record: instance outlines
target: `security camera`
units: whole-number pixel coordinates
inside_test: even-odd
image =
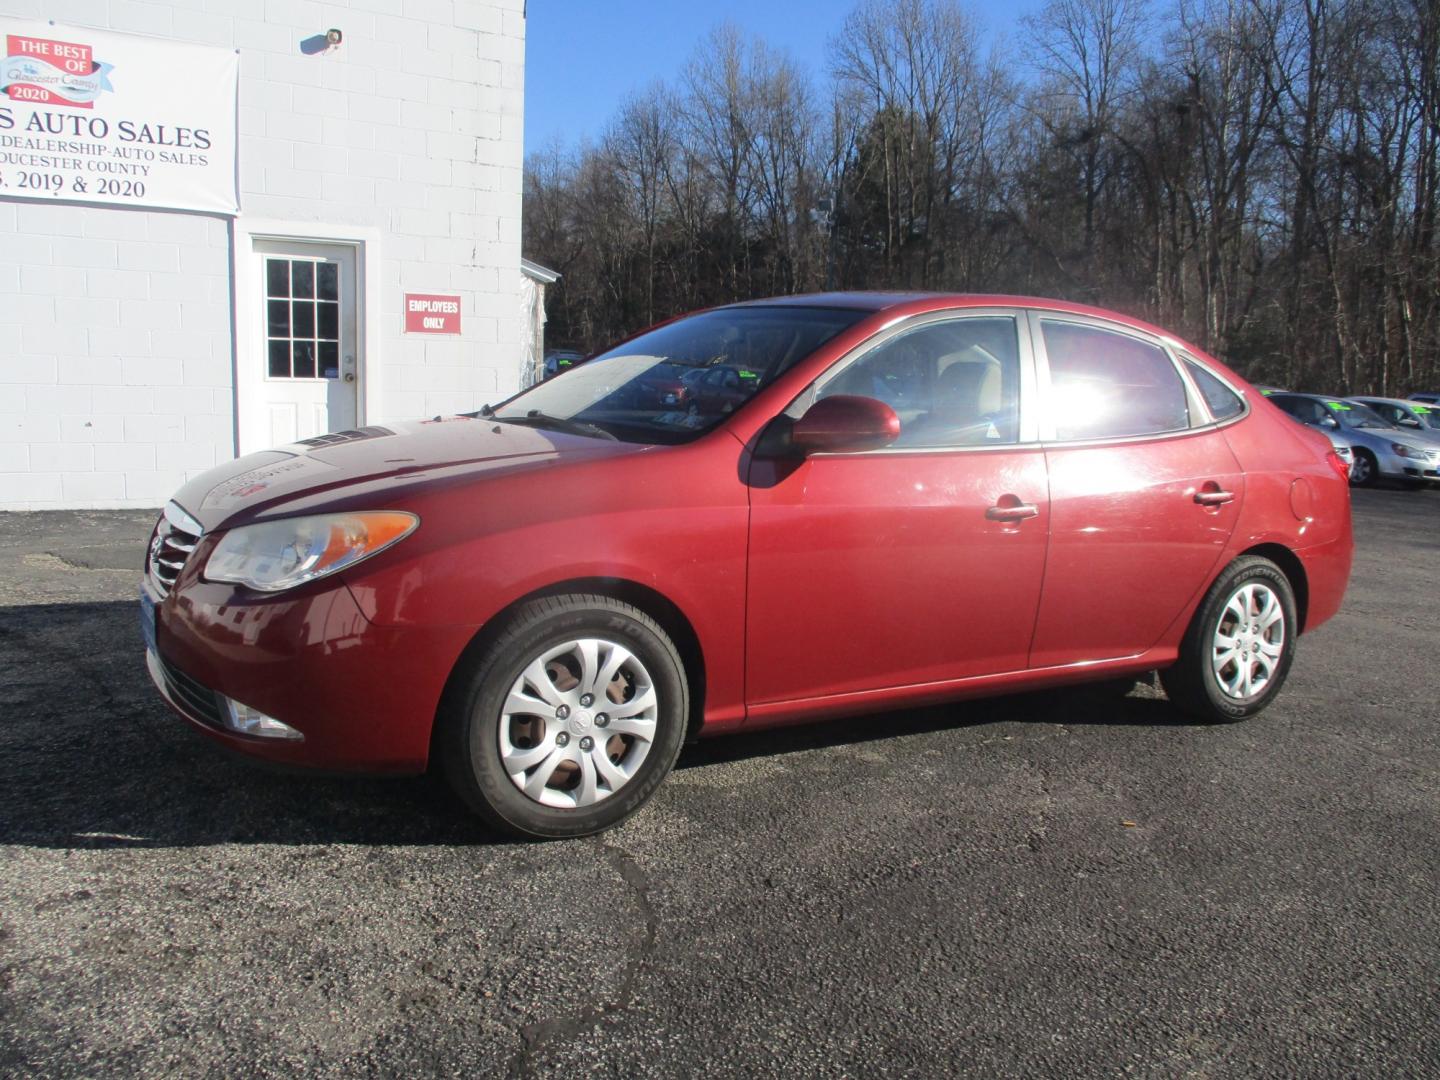
[[[326,31],[325,38],[330,47],[338,46],[342,41],[343,37],[342,31],[338,29],[332,28]]]

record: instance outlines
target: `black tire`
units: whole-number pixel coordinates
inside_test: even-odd
[[[579,837],[600,832],[623,821],[647,801],[672,768],[684,740],[689,709],[688,687],[682,659],[664,630],[645,613],[628,604],[600,595],[565,595],[534,600],[521,607],[486,650],[459,673],[441,710],[437,746],[447,778],[461,799],[494,828],[519,837],[545,839]],[[537,802],[517,787],[503,765],[500,744],[502,712],[509,690],[527,666],[548,649],[587,636],[622,643],[646,668],[658,701],[655,731],[648,753],[629,779],[610,795],[586,807],[551,807]]]
[[[1260,556],[1243,556],[1229,565],[1211,586],[1196,613],[1183,639],[1176,664],[1160,672],[1161,684],[1172,703],[1200,721],[1211,723],[1232,723],[1252,717],[1267,707],[1281,690],[1293,661],[1298,627],[1297,611],[1291,582],[1276,564]],[[1222,688],[1211,661],[1214,641],[1229,602],[1245,584],[1262,584],[1272,592],[1282,609],[1284,633],[1278,660],[1260,692],[1242,698],[1231,696]]]
[[[1359,487],[1373,487],[1379,479],[1379,471],[1378,464],[1374,456],[1370,451],[1363,449],[1357,449],[1354,454],[1350,478],[1352,485]]]

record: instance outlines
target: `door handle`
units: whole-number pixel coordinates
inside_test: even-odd
[[[1038,508],[1032,504],[1021,503],[1017,501],[1012,503],[995,505],[987,508],[985,515],[987,519],[997,521],[1017,521],[1037,516],[1039,512]]]
[[[1194,496],[1194,502],[1204,506],[1217,506],[1232,501],[1235,497],[1233,492],[1221,489],[1212,484],[1209,488],[1196,492]]]

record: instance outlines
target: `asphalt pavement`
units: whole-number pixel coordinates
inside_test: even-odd
[[[690,747],[649,808],[601,839],[539,845],[498,842],[435,781],[326,779],[267,773],[216,748],[165,710],[144,673],[134,600],[140,553],[153,513],[0,514],[0,1075],[329,1075],[445,1073],[478,1076],[1333,1076],[1440,1075],[1440,491],[1356,493],[1357,564],[1343,613],[1303,641],[1281,700],[1251,723],[1210,728],[1186,723],[1152,686],[1052,692],[715,740]]]

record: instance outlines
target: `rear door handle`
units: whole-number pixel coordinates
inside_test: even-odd
[[[1233,492],[1225,490],[1213,486],[1207,489],[1196,492],[1194,496],[1194,502],[1206,506],[1217,506],[1232,501],[1235,497]]]
[[[1011,504],[999,504],[989,507],[985,512],[987,519],[998,521],[1017,521],[1037,516],[1039,511],[1035,505],[1016,502]]]

